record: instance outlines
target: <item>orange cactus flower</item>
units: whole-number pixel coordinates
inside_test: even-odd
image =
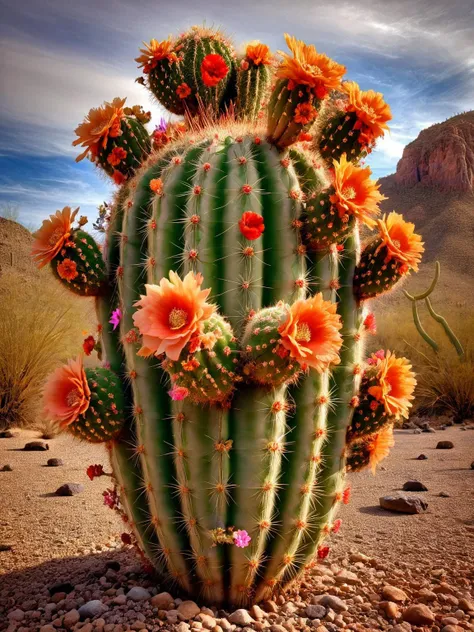
[[[270,49],[268,46],[257,41],[256,42],[252,42],[247,45],[245,54],[247,59],[253,62],[253,64],[257,66],[262,65],[270,65],[272,62],[272,57]]]
[[[85,148],[84,152],[76,158],[76,162],[81,161],[90,152],[94,158],[97,154],[100,147],[105,148],[109,138],[114,138],[121,135],[121,121],[125,115],[123,109],[126,99],[121,99],[117,97],[111,103],[106,102],[98,108],[92,108],[82,123],[76,128],[75,133],[78,137],[72,144],[75,146],[80,145]]]
[[[379,137],[384,135],[384,131],[389,129],[387,124],[392,118],[390,107],[385,102],[382,94],[372,90],[366,91],[362,91],[356,82],[345,82],[342,87],[349,97],[349,103],[347,107],[347,112],[356,112],[358,120],[363,124],[365,133],[374,140]]]
[[[187,83],[182,83],[177,87],[176,92],[179,98],[184,99],[188,97],[191,93],[191,90]]]
[[[342,77],[347,70],[344,66],[336,62],[324,54],[318,53],[314,46],[305,44],[304,42],[285,34],[285,39],[289,49],[293,53],[293,57],[286,53],[281,53],[284,58],[276,72],[276,76],[283,79],[289,79],[291,89],[298,85],[305,85],[314,91],[318,90],[317,97],[322,98],[330,90],[339,89]]]
[[[382,220],[377,221],[378,227],[380,231],[380,237],[388,252],[386,262],[394,259],[405,265],[407,273],[410,268],[417,272],[424,248],[421,236],[415,233],[415,225],[404,220],[402,215],[395,212],[391,212],[388,217],[384,216]]]
[[[151,190],[158,195],[161,195],[163,191],[163,182],[161,178],[156,178],[151,180],[149,185]]]
[[[60,278],[70,282],[75,279],[78,275],[77,266],[75,262],[69,258],[65,258],[64,260],[60,262],[57,266],[57,272]]]
[[[321,373],[328,368],[330,364],[337,364],[341,361],[338,354],[342,343],[342,337],[339,331],[342,326],[340,317],[336,312],[336,304],[323,300],[322,292],[308,299],[296,301],[289,309],[288,318],[279,328],[282,344],[298,362],[308,365]]]
[[[390,449],[394,446],[393,427],[391,424],[382,429],[370,438],[367,445],[367,449],[369,453],[369,465],[373,474],[375,474],[376,468],[379,463],[389,455]]]
[[[204,84],[208,87],[214,87],[229,73],[229,69],[223,57],[218,54],[208,54],[203,60],[201,67],[201,74]]]
[[[396,418],[394,419],[408,418],[409,414],[409,409],[412,405],[411,402],[414,398],[413,392],[417,383],[415,377],[412,367],[406,358],[397,358],[389,350],[383,359],[378,362],[377,367],[378,370],[377,375],[378,384],[369,388],[368,391],[375,399],[383,404],[387,414]]]
[[[146,285],[146,295],[142,295],[140,300],[134,305],[141,308],[133,316],[134,323],[142,335],[143,339],[143,347],[139,350],[139,355],[146,356],[153,354],[158,355],[164,352],[170,360],[177,361],[182,350],[194,335],[200,333],[202,322],[210,317],[215,310],[215,306],[206,302],[211,289],[201,290],[203,279],[201,274],[188,273],[183,280],[172,270],[169,275],[169,279],[162,278],[159,285]]]
[[[46,415],[52,420],[64,428],[77,420],[80,415],[84,415],[88,408],[91,394],[81,358],[74,360],[70,360],[68,364],[60,367],[53,372],[48,379],[44,388],[43,393],[44,410]]]
[[[79,210],[72,211],[70,207],[64,207],[62,211],[58,211],[48,219],[43,221],[41,228],[33,234],[35,240],[33,243],[31,254],[39,269],[46,265],[59,253],[70,236],[72,231],[72,224]]]
[[[154,69],[159,61],[166,59],[172,62],[175,62],[179,59],[173,49],[175,44],[169,39],[160,42],[154,39],[152,39],[148,45],[145,41],[144,44],[145,48],[141,48],[139,49],[142,54],[134,60],[139,63],[139,67],[143,67],[143,72],[147,74]]]
[[[370,227],[375,226],[376,222],[372,217],[380,213],[378,204],[387,198],[379,192],[380,185],[370,178],[371,172],[370,167],[359,167],[348,161],[344,153],[339,162],[333,160],[335,176],[334,185],[335,192],[329,199],[337,208],[341,218],[346,214],[353,215]]]
[[[111,166],[115,166],[119,165],[121,161],[127,157],[127,151],[121,147],[114,147],[107,157],[107,161]]]
[[[301,103],[295,108],[294,121],[301,124],[305,125],[313,121],[317,117],[318,113],[315,107],[309,102],[304,102],[306,103]]]

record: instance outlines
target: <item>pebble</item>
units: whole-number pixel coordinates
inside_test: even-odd
[[[459,608],[465,612],[474,612],[474,602],[470,600],[465,598],[461,598],[459,601]]]
[[[435,620],[435,617],[431,610],[424,604],[413,604],[408,607],[403,613],[403,619],[408,622],[414,625],[420,626],[433,624]]]
[[[387,601],[385,604],[384,608],[387,618],[392,619],[396,619],[400,616],[399,610],[397,604],[391,601]]]
[[[135,602],[144,601],[150,599],[151,595],[148,590],[142,587],[138,586],[133,586],[127,594],[127,599],[130,599]]]
[[[200,607],[193,601],[188,600],[183,602],[178,606],[177,611],[179,618],[186,621],[194,618],[200,611]]]
[[[100,616],[107,608],[101,601],[96,599],[89,601],[84,604],[78,609],[81,620],[84,620],[88,618],[92,618]]]
[[[382,590],[382,594],[383,598],[387,600],[392,602],[401,603],[405,602],[408,598],[407,594],[402,590],[396,587],[389,585],[385,585]]]
[[[12,466],[8,464],[5,464],[0,470],[0,471],[5,472],[12,472],[13,470]]]
[[[343,612],[348,610],[348,607],[344,601],[338,597],[333,595],[323,595],[319,601],[320,604],[329,608],[330,608],[336,612]]]
[[[49,460],[48,458],[47,465],[49,467],[57,467],[65,465],[61,458],[50,458]]]
[[[63,619],[63,626],[67,628],[72,628],[80,619],[80,615],[78,610],[77,609],[73,609],[68,612],[65,615]]]
[[[429,458],[424,454],[420,454],[417,458],[417,460],[426,460]]]
[[[66,483],[61,486],[55,491],[55,495],[64,497],[65,496],[73,496],[83,492],[84,490],[84,485],[77,483]]]
[[[436,446],[436,449],[452,449],[455,447],[454,446],[453,442],[449,441],[439,441]]]
[[[320,605],[308,605],[305,610],[305,614],[311,619],[323,619],[326,614],[326,609],[324,606]]]
[[[151,604],[155,607],[162,609],[166,609],[169,605],[173,603],[174,601],[173,597],[167,592],[163,592],[155,595],[151,598]]]
[[[409,514],[416,514],[423,513],[428,508],[428,503],[422,499],[417,497],[410,497],[403,494],[397,494],[399,495],[384,496],[379,499],[380,505],[383,508],[390,511]]]
[[[23,610],[19,609],[15,609],[8,614],[8,617],[10,620],[19,622],[23,620],[25,616],[25,614]]]
[[[23,449],[25,451],[45,451],[49,450],[49,445],[46,443],[42,441],[34,441],[26,443]]]
[[[200,612],[195,618],[195,620],[201,623],[202,623],[203,627],[209,630],[212,630],[216,625],[216,619],[212,616],[206,613]],[[179,612],[179,607],[178,610]]]
[[[348,570],[343,569],[335,575],[335,579],[337,584],[342,584],[344,583],[350,585],[356,585],[362,583],[356,574]]]
[[[125,605],[127,600],[126,596],[123,594],[122,594],[114,597],[113,602],[116,605]]]
[[[259,621],[266,618],[266,614],[259,605],[256,604],[251,607],[250,612],[251,617]]]
[[[239,626],[246,626],[250,624],[254,623],[254,621],[247,610],[243,609],[238,609],[231,614],[228,618],[228,621],[235,624]]]
[[[410,480],[406,482],[405,482],[403,486],[403,491],[416,492],[421,492],[428,491],[428,488],[421,482],[417,480]]]
[[[183,621],[178,624],[176,628],[177,632],[188,632],[190,629],[190,625]]]

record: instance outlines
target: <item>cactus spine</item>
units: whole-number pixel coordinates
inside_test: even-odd
[[[139,548],[161,574],[189,593],[215,603],[245,605],[271,596],[328,552],[322,541],[338,527],[335,517],[339,504],[348,500],[345,478],[347,457],[351,468],[373,465],[387,446],[386,433],[397,414],[405,414],[413,385],[395,361],[375,367],[370,388],[379,408],[392,406],[385,424],[366,425],[368,444],[351,427],[354,412],[364,408],[359,389],[364,369],[363,357],[366,311],[359,289],[361,274],[360,222],[373,227],[381,197],[368,172],[341,155],[332,174],[314,149],[319,139],[314,114],[326,107],[329,92],[339,89],[344,68],[312,47],[287,36],[293,57],[287,55],[276,71],[278,79],[268,105],[269,127],[254,125],[263,95],[255,86],[242,95],[243,72],[268,77],[267,48],[248,48],[242,69],[226,78],[225,94],[198,90],[203,110],[187,113],[190,130],[166,142],[117,193],[104,250],[107,281],[96,301],[102,329],[102,346],[110,368],[121,380],[126,423],[120,435],[108,443],[116,484],[114,501],[127,516]],[[405,262],[401,275],[417,265],[422,247],[406,224],[381,225],[379,242],[362,250],[362,259],[377,256]],[[155,73],[163,95],[174,91],[177,71],[194,45],[185,35],[183,47],[153,40],[139,59],[148,75]],[[234,94],[227,118],[215,123],[202,113],[216,110]],[[298,141],[302,129],[316,136],[312,148]],[[332,230],[326,211],[336,214],[341,226]],[[399,277],[393,274],[383,289],[391,287]],[[297,110],[302,102],[312,107]]]

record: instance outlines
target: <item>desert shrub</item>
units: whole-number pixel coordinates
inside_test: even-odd
[[[46,377],[56,366],[67,358],[76,355],[81,346],[84,331],[90,330],[93,322],[93,303],[87,299],[82,300],[70,294],[45,271],[28,278],[13,271],[5,272],[0,278],[0,430],[16,426],[33,426],[41,420],[42,411],[41,400],[41,391]]]

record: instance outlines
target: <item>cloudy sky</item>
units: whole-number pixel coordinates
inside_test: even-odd
[[[126,96],[129,104],[140,103],[153,112],[155,121],[161,112],[149,99],[147,90],[133,82],[139,74],[134,59],[142,40],[161,39],[195,23],[222,26],[239,43],[259,38],[275,50],[284,48],[283,31],[309,42],[348,67],[347,77],[355,80],[364,88],[383,92],[393,111],[392,130],[369,160],[377,177],[393,172],[404,146],[425,127],[472,107],[474,102],[474,3],[470,0],[371,0],[322,2],[318,0],[173,0],[166,2],[157,0],[0,0],[0,206],[10,202],[19,206],[21,220],[31,225],[39,224],[44,216],[65,205],[80,206],[83,213],[95,218],[97,205],[109,198],[112,187],[89,162],[75,163],[76,150],[72,148],[73,130],[90,108],[116,96]]]

